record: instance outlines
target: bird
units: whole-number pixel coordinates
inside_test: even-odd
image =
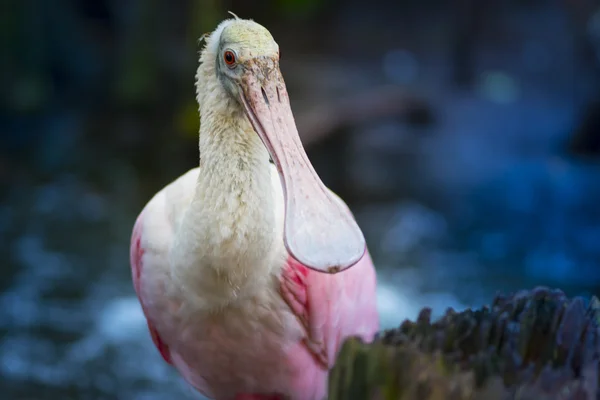
[[[208,398],[223,400],[265,399],[320,400],[326,398],[328,373],[344,340],[352,336],[371,342],[380,326],[376,306],[376,272],[362,232],[348,206],[321,181],[304,150],[294,119],[288,93],[281,73],[279,46],[266,28],[250,19],[241,19],[233,14],[205,36],[196,74],[196,96],[200,118],[198,166],[183,174],[153,196],[138,215],[131,236],[130,259],[133,286],[145,317],[152,340],[166,363],[174,367],[188,384]]]

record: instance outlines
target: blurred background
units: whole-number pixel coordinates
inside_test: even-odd
[[[281,64],[301,135],[311,159],[325,182],[349,203],[364,231],[380,277],[379,306],[384,327],[393,327],[428,304],[438,315],[448,307],[459,309],[488,303],[496,292],[545,285],[562,288],[570,295],[600,293],[600,3],[596,0],[369,0],[272,0],[257,2],[241,0],[2,0],[0,16],[0,258],[0,399],[181,399],[196,398],[154,350],[131,284],[128,250],[134,218],[154,193],[197,163],[198,117],[193,88],[201,35],[214,29],[230,10],[245,18],[252,18],[270,29],[283,51]]]

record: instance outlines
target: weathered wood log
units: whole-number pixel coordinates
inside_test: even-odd
[[[595,297],[588,302],[581,298],[568,299],[562,291],[537,288],[531,291],[523,291],[510,296],[496,296],[491,307],[457,313],[450,308],[439,321],[431,322],[431,309],[423,309],[416,322],[405,321],[399,328],[381,333],[371,345],[354,338],[345,342],[329,380],[329,400],[440,400],[444,399],[459,400],[600,400],[599,380],[600,376],[600,302]]]

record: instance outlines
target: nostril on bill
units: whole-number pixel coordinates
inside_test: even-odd
[[[263,96],[264,100],[268,107],[270,105],[269,102],[267,95],[263,87],[261,87],[261,92]]]
[[[276,87],[278,101],[281,103],[281,100],[279,87]]]

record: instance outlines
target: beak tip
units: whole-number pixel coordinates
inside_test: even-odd
[[[306,267],[315,271],[324,273],[333,274],[341,272],[354,266],[363,258],[367,251],[366,244],[361,232],[361,241],[356,243],[352,246],[324,246],[320,248],[304,249],[289,244],[286,236],[284,241],[287,250],[290,256]]]

